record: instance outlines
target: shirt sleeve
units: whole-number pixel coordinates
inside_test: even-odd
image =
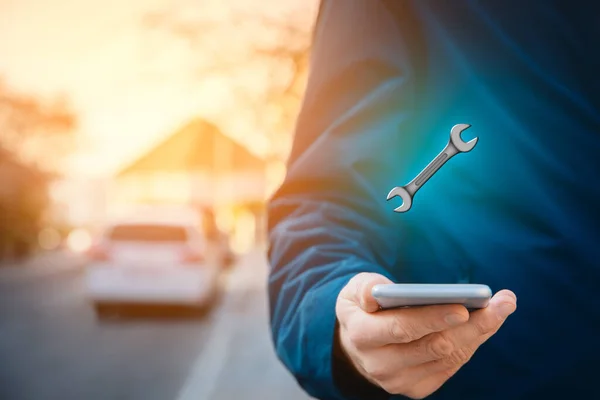
[[[375,272],[393,279],[392,268],[398,259],[398,242],[401,234],[386,195],[398,182],[397,160],[401,155],[414,106],[415,79],[397,10],[393,12],[385,1],[357,0],[332,0],[322,2],[314,33],[309,77],[304,99],[297,121],[294,141],[285,181],[269,202],[269,259],[271,266],[269,281],[269,298],[272,335],[278,356],[309,394],[320,399],[377,398],[350,394],[343,390],[344,379],[339,370],[334,380],[334,339],[336,327],[335,304],[338,293],[351,277],[360,272]],[[381,389],[373,388],[371,394],[381,396]]]

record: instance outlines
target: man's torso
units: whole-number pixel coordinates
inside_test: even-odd
[[[473,125],[464,135],[480,137],[476,149],[450,160],[417,195],[412,210],[403,216],[402,257],[394,274],[403,281],[424,282],[472,282],[489,284],[494,291],[504,288],[513,289],[519,298],[519,310],[496,337],[483,347],[463,370],[439,391],[438,396],[452,393],[455,398],[494,398],[489,389],[506,382],[497,392],[503,398],[534,398],[539,395],[595,391],[595,382],[584,380],[600,351],[596,336],[600,325],[600,226],[600,179],[600,51],[600,7],[578,8],[567,2],[419,2],[415,7],[422,28],[424,51],[418,75],[421,80],[413,126],[418,127],[410,153],[401,160],[405,182],[413,178],[446,145],[450,128],[459,122]]]

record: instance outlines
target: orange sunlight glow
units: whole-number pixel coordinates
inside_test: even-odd
[[[268,151],[268,142],[258,133],[264,129],[253,119],[252,110],[243,110],[233,88],[240,85],[259,90],[270,77],[258,66],[253,71],[252,66],[235,82],[220,73],[202,77],[194,75],[193,66],[201,51],[180,40],[145,29],[141,22],[147,13],[177,9],[185,15],[204,16],[225,26],[231,25],[232,14],[243,13],[281,15],[297,9],[312,16],[316,8],[316,1],[304,2],[299,0],[284,2],[272,1],[255,2],[239,0],[222,1],[212,0],[197,1],[135,0],[127,2],[112,0],[102,2],[66,0],[42,2],[36,0],[0,1],[0,72],[14,87],[33,93],[48,96],[64,92],[72,101],[80,118],[78,151],[70,157],[65,173],[77,176],[105,176],[110,175],[189,119],[199,115],[216,121],[224,132],[243,142],[253,151],[260,155]],[[222,35],[213,39],[222,43],[222,49],[235,48],[234,35]]]
[[[231,245],[237,251],[244,251],[253,245],[262,223],[265,200],[285,175],[284,155],[289,147],[292,127],[289,122],[299,104],[299,97],[294,94],[303,87],[310,32],[319,0],[262,1],[238,0],[139,0],[123,1],[60,0],[41,2],[37,0],[0,0],[0,77],[16,90],[42,98],[65,95],[78,119],[74,150],[64,161],[63,179],[53,183],[50,192],[53,203],[47,223],[89,229],[73,231],[66,242],[72,251],[84,251],[90,244],[88,234],[111,218],[132,212],[143,206],[176,206],[213,209],[220,228],[231,234]],[[283,56],[267,57],[260,50],[274,45],[283,48],[279,42],[285,43]],[[292,87],[292,96],[269,100],[272,93]],[[291,50],[300,52],[302,62],[290,63],[288,44]],[[207,121],[191,132],[184,127],[197,120]],[[53,236],[45,231],[41,242],[51,247]],[[301,32],[291,40],[280,37],[280,32]]]

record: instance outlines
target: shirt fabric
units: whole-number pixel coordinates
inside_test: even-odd
[[[369,397],[347,393],[334,375],[335,300],[341,288],[358,272],[378,272],[397,282],[436,283],[483,283],[495,290],[512,289],[518,297],[518,309],[461,370],[429,398],[434,399],[495,399],[600,398],[600,387],[596,384],[600,354],[600,179],[600,3],[563,1],[440,1],[330,0],[322,3],[314,33],[309,80],[297,124],[286,179],[269,203],[270,264],[269,295],[273,341],[280,359],[312,397],[340,400]],[[451,127],[459,122],[473,125],[462,138],[480,137],[474,150],[451,158],[416,194],[412,208],[407,213],[393,213],[399,200],[385,201],[390,188],[410,182],[447,144]]]

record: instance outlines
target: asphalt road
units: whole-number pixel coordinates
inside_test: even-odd
[[[217,399],[304,400],[308,398],[276,359],[269,341],[264,284],[266,272],[266,263],[260,251],[245,256],[229,275],[224,276],[222,296],[210,312],[201,317],[150,315],[127,315],[123,318],[98,321],[84,296],[80,261],[63,254],[41,256],[26,265],[0,267],[0,400],[27,400],[80,399],[93,400],[118,399],[168,400]]]

